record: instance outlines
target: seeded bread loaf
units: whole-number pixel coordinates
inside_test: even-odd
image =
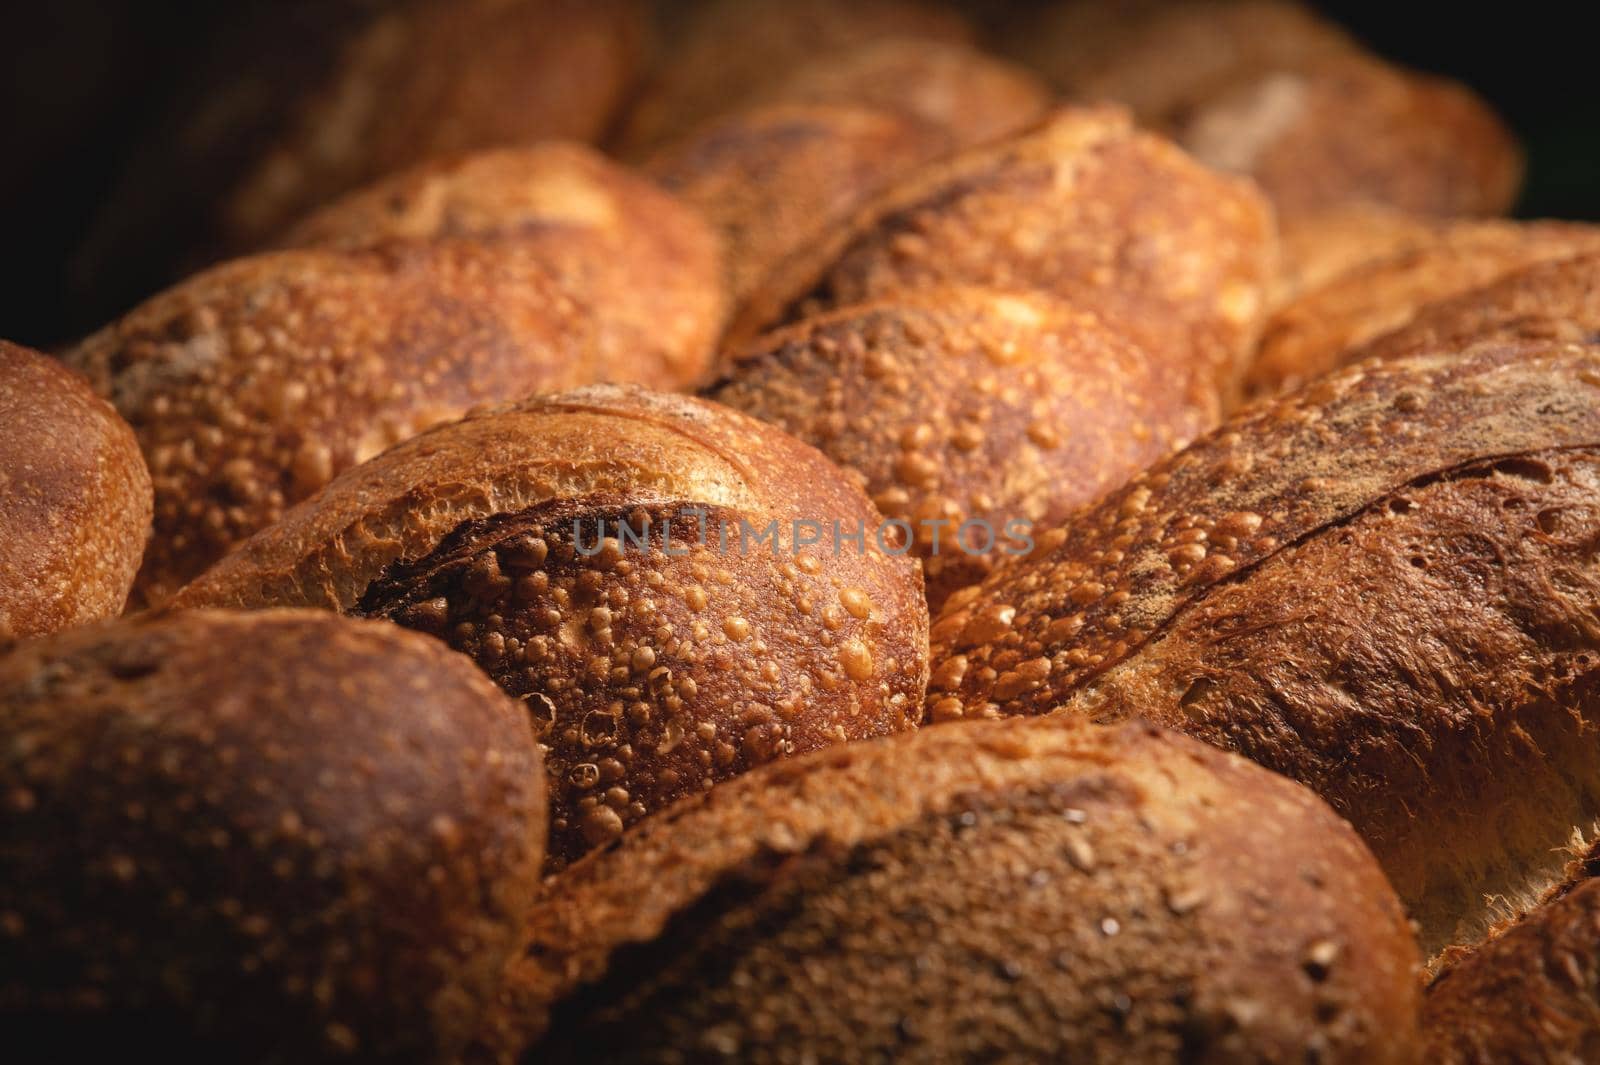
[[[131,430],[105,401],[95,396],[85,380],[40,353],[0,340],[0,644],[115,616],[124,606],[150,530],[152,508],[150,476]]]
[[[934,668],[927,709],[932,720],[1057,711],[1104,721],[1141,716],[1244,754],[1317,790],[1362,832],[1420,925],[1427,952],[1478,938],[1495,917],[1485,898],[1532,899],[1559,874],[1559,848],[1600,809],[1600,765],[1591,755],[1600,680],[1600,579],[1591,563],[1600,520],[1600,346],[1496,344],[1355,365],[1277,401],[1255,405],[1039,540],[1037,552],[950,598],[932,631]]]
[[[775,757],[912,727],[926,680],[926,609],[919,566],[889,534],[879,543],[879,516],[859,489],[821,455],[780,431],[715,404],[632,389],[598,387],[529,400],[436,429],[357,467],[246,543],[179,595],[179,604],[250,607],[300,604],[384,619],[433,634],[471,657],[529,709],[546,750],[552,800],[550,867],[557,868],[670,802]],[[847,534],[866,530],[860,548],[831,534],[835,520]],[[814,534],[794,522],[818,522],[820,543],[795,545]],[[777,540],[756,539],[776,522]]]
[[[0,655],[0,795],[7,821],[0,845],[0,1004],[13,1060],[97,1061],[117,1047],[159,1047],[163,1060],[254,1062],[449,1059],[476,1029],[508,956],[520,943],[538,878],[545,827],[541,764],[524,712],[461,657],[416,634],[312,612],[195,612],[127,620],[47,637]]]
[[[1415,1059],[1416,952],[1404,915],[1372,858],[1348,827],[1310,793],[1241,760],[1141,725],[1107,730],[1059,720],[993,722],[851,745],[765,768],[679,806],[551,881],[534,907],[533,934],[485,1039],[503,1062],[530,1041],[520,1061],[778,1061],[1407,1062]]]

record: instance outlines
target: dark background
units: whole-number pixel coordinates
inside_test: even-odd
[[[114,181],[120,160],[143,141],[216,36],[263,0],[62,0],[26,3],[0,0],[0,264],[0,336],[43,347],[68,341],[125,308],[93,306],[84,294],[83,277],[73,273],[72,254]],[[1596,43],[1577,23],[1586,5],[1534,2],[1506,5],[1329,2],[1317,5],[1383,55],[1405,64],[1459,78],[1479,91],[1514,126],[1528,150],[1529,172],[1518,216],[1600,220],[1600,90],[1595,83]],[[267,11],[283,12],[302,0],[273,0]]]

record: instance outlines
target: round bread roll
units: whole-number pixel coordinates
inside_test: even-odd
[[[95,395],[83,379],[49,358],[20,346],[0,340],[0,550],[0,643],[33,637],[117,615],[124,606],[150,530],[152,511],[152,483],[133,433],[109,405]]]
[[[632,389],[597,387],[533,399],[438,428],[346,473],[192,584],[175,600],[182,605],[309,605],[396,622],[437,636],[467,654],[530,710],[545,748],[552,803],[549,867],[557,868],[654,810],[775,757],[913,727],[926,680],[926,609],[919,566],[857,488],[823,456],[778,430],[715,404]],[[835,537],[835,521],[845,536],[865,529],[860,544]]]
[[[1253,177],[1272,200],[1280,216],[1292,218],[1350,201],[1374,201],[1416,212],[1443,216],[1499,214],[1512,206],[1520,187],[1524,163],[1516,140],[1498,117],[1470,90],[1454,82],[1397,68],[1373,57],[1354,53],[1321,57],[1303,67],[1270,69],[1251,73],[1211,92],[1170,128],[1178,143],[1207,165]]]
[[[1416,950],[1401,908],[1371,857],[1350,828],[1307,791],[1236,758],[1143,726],[1102,729],[1054,720],[982,723],[851,745],[753,773],[673,810],[550,882],[534,909],[532,944],[514,966],[489,1039],[503,1060],[527,1041],[526,1061],[1115,1061],[1412,1062],[1416,1051]]]
[[[1495,937],[1474,950],[1455,957],[1427,988],[1422,1014],[1428,1061],[1445,1065],[1499,1065],[1508,1061],[1538,1065],[1573,1065],[1594,1060],[1600,1045],[1600,880],[1600,857],[1592,848],[1564,882],[1534,909],[1496,931]]]
[[[1576,828],[1588,832],[1600,802],[1600,766],[1588,736],[1600,714],[1600,578],[1591,562],[1600,520],[1600,345],[1493,344],[1352,366],[1277,401],[1256,404],[1040,540],[1035,553],[948,600],[931,633],[934,670],[927,703],[931,719],[1061,712],[1106,721],[1140,716],[1241,753],[1318,791],[1364,835],[1416,919],[1428,953],[1479,937],[1491,920],[1485,897],[1532,898],[1559,874],[1559,850]]]
[[[149,616],[48,637],[0,655],[0,785],[7,825],[0,847],[0,1009],[12,1048],[49,1049],[49,1061],[97,1060],[113,1045],[154,1045],[170,1061],[449,1060],[474,1032],[521,937],[538,880],[544,828],[543,771],[525,713],[460,657],[415,634],[312,612],[196,612]]]
[[[1525,267],[1600,248],[1600,227],[1568,223],[1467,222],[1442,226],[1437,239],[1360,266],[1282,306],[1267,319],[1255,360],[1245,378],[1245,393],[1250,396],[1270,395],[1298,386],[1341,364],[1356,348],[1407,323],[1423,306],[1479,287]]]
[[[726,378],[707,392],[710,397],[790,431],[857,475],[880,512],[911,525],[915,552],[923,560],[930,608],[936,610],[950,592],[975,582],[1010,554],[1024,553],[1033,536],[1217,422],[1215,393],[1185,394],[1183,367],[1165,366],[1095,314],[1043,297],[985,289],[933,287],[900,292],[876,301],[815,316],[763,338],[737,357]]]
[[[673,5],[658,67],[622,124],[614,145],[622,157],[641,158],[710,118],[751,101],[804,66],[870,42],[894,37],[962,43],[972,38],[971,27],[939,0],[704,0],[697,4]]]
[[[694,382],[707,364],[721,316],[716,238],[703,221],[663,192],[582,148],[549,146],[429,167],[360,195],[305,223],[304,238],[326,246],[248,256],[208,270],[151,299],[64,355],[133,425],[155,481],[155,534],[136,585],[134,602],[158,604],[245,538],[343,470],[420,431],[483,404],[600,380],[635,380],[666,388]]]
[[[876,109],[832,104],[777,104],[747,108],[709,121],[652,156],[645,171],[709,220],[723,238],[726,286],[734,308],[760,287],[775,266],[843,220],[869,196],[919,166],[948,152],[949,138],[942,130],[905,116]]]
[[[769,326],[795,321],[821,310],[867,301],[894,290],[937,284],[971,284],[1051,295],[1126,322],[1150,350],[1172,350],[1191,380],[1231,389],[1254,339],[1275,252],[1271,209],[1246,182],[1213,174],[1164,141],[1134,129],[1126,113],[1114,108],[1064,109],[1030,133],[927,168],[872,201],[847,225],[790,260],[746,306],[731,328],[727,343],[738,345]]]

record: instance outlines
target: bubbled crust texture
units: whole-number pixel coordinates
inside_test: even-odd
[[[797,435],[861,478],[874,503],[887,517],[910,523],[927,578],[930,609],[936,610],[950,592],[976,581],[1021,542],[1004,539],[1013,518],[1043,530],[1217,421],[1215,396],[1185,396],[1182,371],[1166,367],[1096,315],[1049,299],[976,288],[931,288],[825,314],[767,336],[739,355],[728,377],[709,396]],[[968,519],[988,522],[995,542],[985,549],[981,526],[968,533],[972,554],[960,549],[954,537]],[[923,522],[948,521],[940,530]]]
[[[0,1012],[17,1047],[54,1047],[65,1060],[78,1060],[77,1039],[100,1050],[128,1038],[161,1046],[180,1060],[308,1061],[449,1056],[474,1028],[520,935],[538,878],[545,822],[539,756],[523,713],[464,660],[413,634],[310,612],[192,613],[143,618],[67,633],[25,645],[0,660],[0,788],[9,828],[0,844]]]
[[[1010,141],[968,153],[920,172],[863,208],[847,226],[795,258],[776,275],[768,291],[753,298],[730,331],[730,343],[746,339],[762,327],[793,321],[822,309],[864,301],[893,290],[935,284],[974,284],[1053,295],[1128,322],[1148,348],[1186,352],[1194,379],[1231,387],[1254,337],[1275,254],[1271,212],[1259,195],[1243,182],[1206,171],[1168,143],[1133,129],[1126,113],[1114,108],[1063,109],[1035,130]]]
[[[1293,388],[1339,365],[1354,348],[1402,326],[1428,304],[1483,286],[1507,274],[1541,262],[1570,257],[1585,251],[1600,249],[1600,228],[1566,223],[1459,222],[1442,227],[1436,239],[1356,267],[1276,310],[1267,320],[1255,360],[1245,379],[1246,394],[1258,397]]]
[[[248,249],[274,238],[304,213],[359,185],[430,158],[508,144],[564,137],[590,141],[603,134],[634,83],[648,29],[642,3],[626,0],[415,0],[382,13],[347,44],[326,84],[304,100],[278,140],[245,175],[225,203],[224,224],[234,249]]]
[[[546,749],[552,796],[551,868],[557,867],[661,806],[770,759],[833,743],[911,728],[926,679],[926,608],[916,561],[886,554],[871,541],[880,518],[862,493],[820,454],[775,429],[713,404],[633,390],[593,388],[527,402],[434,430],[349,473],[225,560],[179,596],[184,605],[312,605],[385,617],[438,635],[466,653],[529,707]],[[868,529],[868,551],[824,543],[794,552],[789,523],[799,519]],[[650,549],[598,545],[597,520],[615,541],[618,519],[639,531],[648,517],[658,530]],[[759,531],[776,519],[785,540],[777,553],[752,541],[741,556],[737,536],[741,518]],[[693,505],[708,509],[707,528],[733,526],[727,549],[696,543]],[[665,519],[671,519],[673,556],[658,538]]]
[[[662,150],[649,161],[645,171],[708,219],[722,236],[727,289],[734,307],[759,288],[776,265],[848,216],[863,201],[895,179],[945,153],[950,143],[946,133],[912,118],[875,109],[829,104],[778,104],[747,109],[708,121]]]
[[[152,510],[150,477],[132,432],[104,400],[96,397],[83,379],[42,354],[0,340],[0,552],[0,642],[29,638],[116,615],[123,609],[149,533]]]
[[[1592,619],[1600,588],[1591,560],[1600,476],[1600,348],[1494,345],[1356,366],[1274,403],[1257,405],[1043,539],[1036,554],[951,599],[933,630],[932,718],[1067,711],[1106,720],[1141,715],[1241,752],[1319,791],[1364,834],[1422,926],[1428,951],[1482,934],[1488,892],[1519,897],[1550,879],[1553,849],[1600,811],[1600,782],[1582,754],[1600,668],[1600,638]]]
[[[511,974],[493,1038],[503,1049],[533,1037],[524,1060],[691,1061],[726,1055],[744,1061],[946,1060],[1197,1061],[1407,1061],[1414,1049],[1415,951],[1398,904],[1357,837],[1310,794],[1233,757],[1139,725],[1106,730],[1053,720],[982,723],[840,748],[754,773],[653,821],[550,883],[535,908],[532,943]]]
[[[561,146],[487,156],[431,167],[358,195],[308,223],[307,236],[330,246],[272,252],[216,266],[160,294],[65,354],[133,425],[155,481],[155,534],[135,589],[134,602],[158,604],[241,540],[347,468],[420,431],[481,404],[603,379],[639,380],[663,387],[681,386],[702,371],[720,317],[715,239],[700,221],[659,191],[581,148]]]

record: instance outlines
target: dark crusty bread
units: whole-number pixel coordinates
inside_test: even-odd
[[[540,759],[525,714],[462,658],[415,634],[315,612],[249,613],[201,612],[148,616],[46,637],[0,655],[0,794],[7,828],[0,836],[0,1010],[13,1060],[88,1061],[130,1046],[158,1047],[164,1061],[446,1060],[469,1038],[520,940],[538,880],[545,825]]]
[[[1590,742],[1600,690],[1600,577],[1592,565],[1600,512],[1600,347],[1544,343],[1479,347],[1355,365],[1274,402],[1255,405],[1042,538],[1036,553],[951,598],[932,630],[934,669],[927,706],[932,719],[1061,711],[1107,721],[1138,715],[1240,752],[1315,789],[1362,831],[1421,926],[1427,951],[1476,938],[1493,918],[1484,897],[1528,898],[1549,883],[1559,847],[1600,808],[1600,770]]]
[[[269,252],[213,267],[152,299],[65,354],[134,426],[156,484],[155,535],[135,589],[135,600],[157,604],[240,541],[346,468],[417,432],[479,405],[599,380],[636,380],[666,388],[693,382],[707,363],[720,314],[716,239],[704,222],[665,193],[582,148],[557,146],[494,154],[429,167],[380,186],[379,199],[363,193],[307,223],[306,236],[336,246]]]
[[[859,476],[880,512],[909,524],[927,577],[929,605],[935,612],[948,594],[977,580],[1026,542],[1009,533],[1014,520],[1022,536],[1056,525],[1075,509],[1216,423],[1219,405],[1214,390],[1189,391],[1184,370],[1129,341],[1118,323],[1045,297],[987,289],[935,287],[898,292],[872,302],[828,312],[768,335],[735,356],[725,378],[707,392],[710,397],[790,431]]]
[[[1592,847],[1569,871],[1568,878],[1535,908],[1495,930],[1494,938],[1451,959],[1429,986],[1424,997],[1422,1016],[1428,1061],[1442,1065],[1501,1065],[1510,1061],[1530,1065],[1580,1065],[1600,1059],[1600,880],[1600,857]]]
[[[922,170],[863,207],[849,224],[795,256],[776,273],[767,291],[753,296],[730,330],[729,343],[743,342],[767,327],[797,320],[819,310],[868,300],[895,289],[934,284],[972,284],[1052,295],[1128,322],[1148,348],[1178,351],[1193,379],[1230,387],[1254,341],[1275,251],[1271,210],[1247,182],[1211,173],[1164,140],[1135,130],[1125,112],[1114,108],[1064,109],[1019,138],[980,148]]]
[[[523,1061],[738,1061],[1409,1062],[1415,1053],[1416,949],[1399,904],[1363,844],[1312,794],[1241,760],[1141,725],[1106,730],[1062,720],[986,722],[846,746],[761,770],[678,807],[554,879],[534,907],[532,945],[511,969],[503,1004],[486,1038],[501,1060],[530,1039]]]
[[[963,43],[970,39],[973,31],[952,9],[936,0],[705,0],[696,4],[667,5],[668,21],[656,70],[646,80],[639,97],[623,120],[613,145],[622,157],[641,158],[717,114],[748,104],[808,64],[878,40],[900,38]]]
[[[950,146],[946,132],[905,115],[859,106],[784,103],[743,109],[711,120],[664,147],[644,166],[647,173],[709,220],[722,236],[727,293],[734,307],[762,286],[773,267],[844,219],[866,199],[897,178],[946,153]]]
[[[559,866],[669,802],[778,756],[912,727],[926,680],[926,609],[918,563],[874,540],[880,517],[860,490],[820,454],[777,429],[712,403],[631,389],[597,387],[525,401],[426,433],[347,473],[244,545],[177,597],[183,605],[308,605],[387,619],[434,634],[472,657],[508,691],[524,700],[541,731],[552,787],[551,867]],[[831,539],[796,551],[791,526],[796,520],[866,528],[866,551]],[[648,546],[624,542],[617,523],[647,535]],[[776,520],[781,544],[753,539]],[[739,540],[741,520],[756,531]]]
[[[1406,324],[1423,306],[1482,286],[1530,265],[1600,249],[1600,227],[1569,223],[1457,222],[1440,226],[1436,239],[1420,242],[1395,254],[1361,264],[1279,308],[1267,319],[1255,359],[1245,379],[1246,393],[1253,396],[1268,395],[1297,386],[1341,364],[1355,348]]]
[[[108,404],[93,393],[87,382],[45,355],[0,340],[0,644],[15,638],[28,638],[117,615],[125,603],[151,528],[151,479],[132,431]]]

